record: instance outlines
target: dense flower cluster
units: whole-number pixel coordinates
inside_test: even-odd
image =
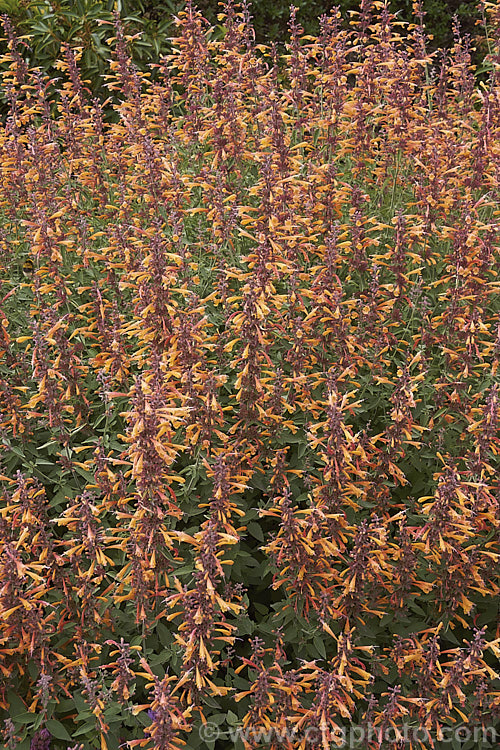
[[[336,9],[322,18],[319,37],[305,37],[292,8],[286,47],[255,45],[249,7],[229,1],[222,6],[218,34],[190,2],[179,15],[172,53],[144,75],[132,65],[118,17],[107,85],[122,101],[113,111],[103,109],[78,74],[78,50],[66,49],[56,84],[26,67],[11,27],[3,89],[10,111],[0,130],[0,694],[5,747],[67,748],[69,742],[110,750],[128,746],[167,750],[201,746],[200,726],[229,721],[247,731],[239,746],[257,747],[258,730],[276,730],[268,750],[305,748],[308,729],[315,748],[326,748],[350,725],[378,727],[365,746],[377,750],[387,729],[419,725],[437,738],[442,727],[468,722],[491,727],[500,717],[498,579],[499,534],[500,190],[500,4],[482,3],[488,26],[488,83],[476,86],[470,62],[470,40],[459,37],[447,55],[427,55],[421,3],[415,2],[415,22],[404,37],[386,2],[363,0],[348,24]]]

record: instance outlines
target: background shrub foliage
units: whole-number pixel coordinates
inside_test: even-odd
[[[198,734],[201,724],[298,732],[287,747],[305,747],[305,730],[317,728],[313,747],[326,747],[339,727],[371,722],[379,727],[426,726],[436,738],[440,727],[460,723],[493,726],[499,717],[498,535],[500,522],[498,460],[500,79],[499,4],[487,3],[490,79],[476,88],[467,47],[460,37],[444,59],[428,53],[425,30],[417,19],[403,39],[393,16],[381,2],[365,2],[347,26],[336,10],[322,19],[319,37],[304,37],[293,12],[285,52],[255,43],[246,9],[229,3],[218,20],[225,33],[216,36],[193,6],[178,14],[171,54],[158,63],[153,80],[132,64],[123,27],[116,19],[106,85],[117,97],[114,122],[104,123],[102,107],[81,81],[76,55],[68,47],[56,64],[63,79],[57,84],[26,64],[11,27],[2,87],[10,110],[0,130],[0,430],[0,698],[5,748],[89,748],[206,746]],[[247,737],[247,747],[281,748],[278,737]],[[48,96],[58,86],[58,101],[52,113]],[[394,746],[371,739],[370,748]]]
[[[61,74],[58,64],[66,43],[79,50],[79,67],[83,81],[103,101],[109,97],[104,78],[108,70],[110,53],[109,42],[114,33],[114,11],[119,12],[125,30],[134,38],[129,40],[129,50],[135,64],[145,71],[149,63],[154,62],[169,49],[168,36],[172,29],[173,14],[180,6],[171,0],[162,0],[162,13],[155,12],[149,0],[53,0],[0,0],[0,12],[7,13],[21,41],[20,51],[29,66],[38,67],[52,79],[60,80]],[[8,38],[3,40],[3,47],[8,42]]]

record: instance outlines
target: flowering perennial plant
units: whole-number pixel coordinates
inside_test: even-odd
[[[363,0],[348,23],[335,8],[322,18],[319,37],[304,36],[293,7],[285,47],[255,45],[249,6],[229,1],[221,6],[219,35],[190,2],[178,15],[172,54],[158,61],[155,78],[134,68],[118,16],[106,85],[120,100],[109,118],[81,79],[75,50],[64,49],[57,100],[47,100],[48,80],[23,62],[23,47],[5,21],[10,50],[2,83],[10,111],[0,130],[0,700],[4,747],[176,750],[216,745],[200,731],[209,724],[239,727],[238,750],[257,747],[265,729],[267,750],[328,748],[349,725],[376,727],[366,741],[367,750],[402,747],[398,728],[423,727],[438,749],[441,729],[456,725],[493,726],[500,719],[498,580],[499,535],[500,187],[500,4],[481,3],[487,26],[489,81],[476,86],[469,43],[455,28],[455,44],[446,55],[427,54],[423,9],[414,2],[415,20],[402,37],[400,23],[381,0]],[[404,747],[423,747],[413,732]]]

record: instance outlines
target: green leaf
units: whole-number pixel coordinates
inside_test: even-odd
[[[90,710],[88,705],[85,700],[82,694],[76,691],[73,696],[73,700],[76,707],[80,713],[85,711]]]
[[[209,719],[210,723],[216,724],[217,725],[221,725],[225,723],[227,718],[225,713],[218,713],[210,716]]]
[[[25,712],[17,715],[13,717],[14,723],[19,724],[28,724],[33,723],[35,719],[39,717],[40,715],[33,712]]]
[[[254,629],[254,625],[252,621],[248,618],[241,618],[238,622],[238,635],[249,635],[253,633]]]
[[[258,523],[252,521],[252,522],[248,523],[247,528],[248,531],[253,537],[262,542],[264,542],[264,535],[260,526]]]
[[[46,727],[55,738],[70,741],[73,739],[62,723],[54,719],[50,719],[45,722]]]
[[[81,727],[73,732],[73,738],[81,735],[89,733],[94,734],[96,730],[96,726],[95,721],[89,721]]]
[[[76,472],[86,479],[89,483],[94,484],[95,482],[95,477],[89,471],[82,468],[83,467],[75,466],[74,468]]]
[[[26,713],[27,709],[26,705],[23,702],[13,691],[7,691],[7,700],[9,704],[9,713],[13,718],[14,721],[17,714],[18,715]]]
[[[163,623],[159,622],[155,629],[158,636],[160,642],[164,647],[168,648],[172,644],[173,638],[172,634],[168,627]]]
[[[138,720],[143,726],[149,726],[151,723],[151,718],[148,714],[147,712],[143,711],[136,715]]]
[[[110,733],[106,737],[106,742],[108,750],[119,750],[120,746],[120,742],[119,733],[115,732],[116,733]]]
[[[154,666],[159,665],[163,666],[169,663],[171,656],[171,651],[165,650],[158,654],[152,655],[148,658],[148,662],[150,666]]]
[[[327,656],[326,655],[326,649],[325,644],[322,637],[320,636],[315,636],[313,640],[314,647],[315,647],[318,652],[322,657],[322,658],[326,660]]]

